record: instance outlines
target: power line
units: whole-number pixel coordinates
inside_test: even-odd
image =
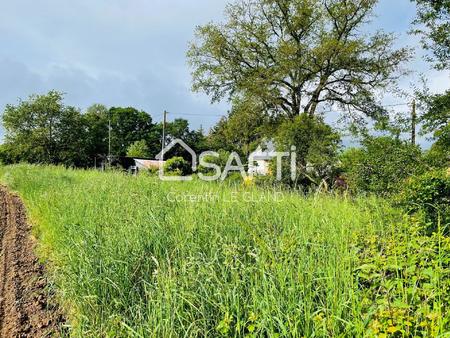
[[[386,105],[382,105],[382,107],[389,107],[404,106],[408,106],[412,104],[409,102],[405,102],[407,103],[401,103]]]

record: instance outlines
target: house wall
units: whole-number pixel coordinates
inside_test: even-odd
[[[266,176],[269,174],[269,161],[263,160],[256,160],[252,163],[254,164],[249,164],[249,168],[248,173],[250,174]]]

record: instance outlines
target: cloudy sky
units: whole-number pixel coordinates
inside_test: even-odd
[[[192,38],[195,26],[212,21],[220,20],[227,0],[62,0],[16,0],[0,2],[0,112],[6,103],[16,103],[18,98],[25,98],[32,93],[42,93],[55,89],[66,93],[66,102],[84,109],[93,103],[102,103],[108,106],[133,106],[147,111],[159,121],[163,110],[169,110],[171,118],[183,116],[190,121],[192,126],[210,128],[227,110],[227,103],[211,105],[208,98],[190,91],[190,71],[186,63],[185,53],[189,42]],[[399,38],[399,45],[417,46],[417,39],[406,34],[416,10],[409,0],[381,0],[377,10],[377,17],[371,25],[372,29],[378,28],[397,33]],[[426,75],[433,90],[440,91],[450,86],[448,73],[440,73],[430,70],[429,65],[422,61],[420,56],[422,52],[418,51],[417,57],[411,65],[413,69]],[[403,83],[406,87],[412,79],[405,79]]]

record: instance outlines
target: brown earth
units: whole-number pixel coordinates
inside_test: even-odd
[[[0,338],[19,337],[61,337],[60,329],[63,323],[63,319],[58,308],[52,300],[52,295],[45,276],[45,269],[34,254],[35,243],[31,236],[30,226],[27,222],[24,206],[18,197],[8,192],[4,187],[0,186]]]

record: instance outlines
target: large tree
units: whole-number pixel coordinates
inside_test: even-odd
[[[409,49],[393,49],[394,36],[380,31],[370,34],[361,33],[373,12],[377,0],[237,0],[226,8],[226,22],[222,24],[211,23],[197,28],[196,37],[188,52],[188,58],[193,70],[193,90],[206,92],[215,101],[245,95],[255,97],[263,103],[266,109],[275,114],[293,118],[303,112],[312,115],[316,113],[320,104],[339,104],[347,109],[351,108],[369,115],[375,115],[381,111],[376,94],[392,86],[403,73],[401,66],[410,56]]]
[[[6,131],[6,147],[11,153],[11,158],[15,161],[26,161],[34,163],[61,164],[76,166],[86,166],[86,156],[84,149],[85,130],[81,113],[73,107],[63,105],[63,93],[52,91],[45,95],[31,95],[28,100],[20,101],[18,105],[7,105],[3,114],[3,125]]]
[[[86,151],[90,160],[90,165],[96,165],[96,163],[106,159],[108,152],[108,108],[101,104],[94,104],[88,108],[83,117],[87,130],[85,142],[86,146]]]
[[[424,47],[432,52],[433,56],[434,57],[429,60],[435,62],[436,69],[441,69],[450,68],[450,0],[411,0],[417,3],[418,13],[415,23],[417,25],[414,32],[423,36],[422,42]]]
[[[156,131],[155,125],[152,120],[151,116],[147,113],[131,107],[125,108],[117,107],[109,108],[109,112],[111,120],[111,133],[112,153],[116,156],[126,156],[128,147],[137,141],[146,140],[149,150],[153,155],[157,151],[159,142],[159,136]]]

